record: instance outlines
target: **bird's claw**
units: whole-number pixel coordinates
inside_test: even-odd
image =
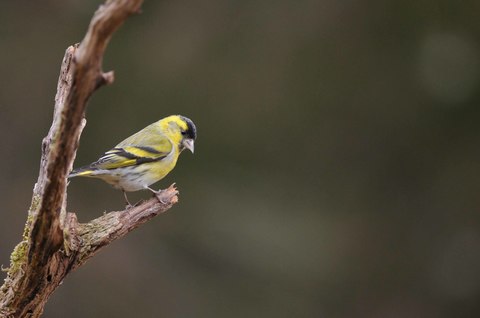
[[[144,200],[141,200],[133,204],[129,203],[131,202],[126,202],[125,209],[125,210],[139,206],[142,202]]]
[[[178,194],[179,193],[175,186],[175,183],[171,184],[168,188],[163,190],[153,191],[154,195],[158,199],[160,203],[165,204],[175,203],[178,199],[174,199]]]
[[[161,190],[156,193],[155,194],[156,198],[158,199],[161,204],[167,204],[168,202],[167,203],[167,198],[165,196],[164,191]]]

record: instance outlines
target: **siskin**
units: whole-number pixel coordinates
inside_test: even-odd
[[[121,142],[112,149],[108,151],[96,161],[86,166],[74,170],[70,173],[69,178],[80,176],[98,178],[123,191],[127,204],[131,205],[127,197],[126,192],[148,189],[158,196],[160,192],[150,188],[150,185],[164,178],[175,166],[180,153],[186,148],[194,153],[194,142],[196,138],[196,127],[190,119],[179,115],[173,115],[162,119],[148,126]]]

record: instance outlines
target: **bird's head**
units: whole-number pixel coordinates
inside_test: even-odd
[[[194,154],[194,143],[197,135],[196,128],[195,124],[188,118],[180,115],[173,115],[160,120],[165,127],[172,141],[178,144],[180,151],[182,151],[185,149],[189,149]]]

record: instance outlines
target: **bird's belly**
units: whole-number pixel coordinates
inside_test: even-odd
[[[122,189],[125,191],[130,192],[141,190],[162,179],[175,167],[176,160],[165,160],[166,158],[158,162],[147,163],[137,166],[125,167],[121,177],[111,183],[115,187]]]

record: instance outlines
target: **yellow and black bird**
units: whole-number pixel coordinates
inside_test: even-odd
[[[146,189],[158,194],[150,185],[164,178],[176,165],[179,155],[185,149],[189,149],[193,154],[195,140],[197,135],[196,127],[190,119],[180,115],[173,115],[162,119],[148,126],[121,142],[97,160],[89,165],[74,170],[70,173],[69,178],[80,176],[98,178],[123,191],[127,204],[131,206],[125,193]]]

